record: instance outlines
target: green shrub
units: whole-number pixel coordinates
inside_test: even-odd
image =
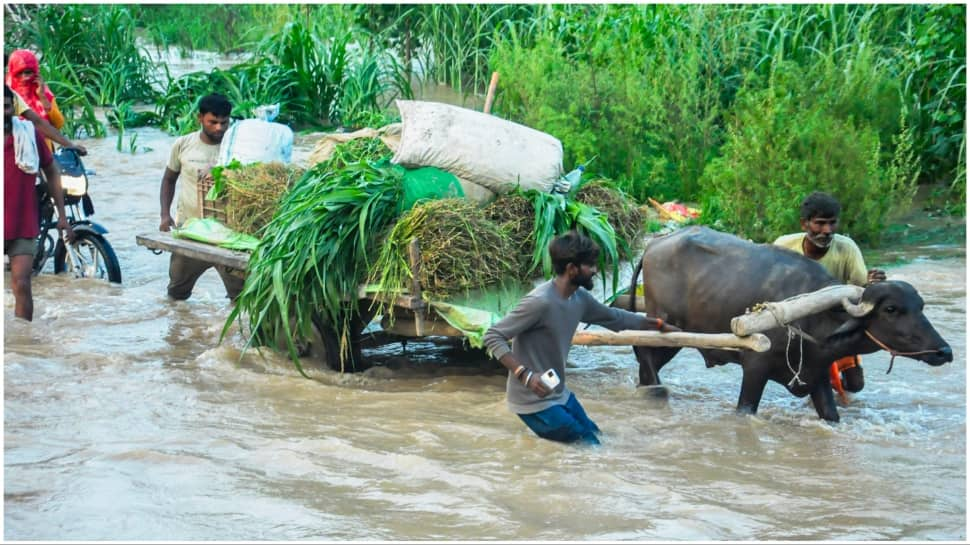
[[[664,200],[697,198],[699,188],[698,181],[708,160],[715,154],[722,141],[720,121],[724,107],[733,97],[742,33],[728,32],[742,16],[740,12],[721,13],[696,6],[549,6],[532,26],[520,25],[496,40],[491,65],[503,74],[503,89],[497,101],[497,110],[512,119],[552,134],[563,142],[566,168],[596,156],[595,171],[618,181],[618,185],[641,202],[648,196]]]
[[[798,229],[798,204],[809,193],[816,190],[830,192],[843,203],[842,232],[861,240],[875,240],[889,213],[897,207],[908,203],[913,194],[918,169],[912,149],[912,131],[904,128],[889,142],[882,144],[877,130],[870,125],[834,114],[831,97],[824,89],[806,89],[800,68],[790,65],[779,67],[779,74],[762,89],[757,77],[739,94],[735,114],[729,122],[727,139],[720,157],[709,163],[702,180],[705,190],[705,222],[721,221],[722,227],[758,241],[770,241],[779,235]],[[883,157],[883,149],[893,150],[887,159]]]

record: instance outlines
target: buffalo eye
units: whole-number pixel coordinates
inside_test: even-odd
[[[897,307],[893,305],[887,305],[884,309],[885,312],[889,314],[893,314],[897,312]]]

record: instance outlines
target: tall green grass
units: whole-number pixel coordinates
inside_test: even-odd
[[[197,50],[227,53],[245,51],[251,44],[262,38],[269,28],[269,22],[282,18],[288,19],[291,11],[284,5],[244,4],[140,4],[131,6],[132,15],[138,21],[137,25],[153,45],[160,49],[175,47],[186,56]]]
[[[935,125],[926,124],[928,107],[914,100],[905,76],[914,70],[899,50],[916,51],[902,31],[910,27],[924,29],[934,23],[933,44],[955,39],[946,59],[965,55],[954,43],[962,34],[964,9],[949,7],[950,18],[926,22],[927,8],[911,6],[855,5],[721,5],[631,6],[551,5],[542,7],[533,21],[509,23],[493,49],[492,65],[503,74],[503,86],[495,107],[498,113],[556,135],[563,141],[567,167],[597,153],[596,168],[637,198],[705,200],[711,204],[707,219],[741,225],[729,215],[739,206],[746,210],[744,192],[729,191],[728,184],[711,183],[738,175],[742,167],[736,146],[743,136],[759,143],[782,137],[775,148],[784,148],[784,139],[794,134],[805,140],[804,122],[819,131],[846,130],[860,139],[843,145],[826,133],[815,139],[824,152],[806,145],[792,146],[779,156],[743,155],[746,173],[771,172],[780,156],[821,173],[832,155],[852,150],[857,164],[866,166],[835,186],[845,199],[856,198],[866,186],[886,190],[858,223],[861,238],[871,237],[893,208],[885,202],[906,203],[912,184],[892,184],[889,179],[910,180],[913,173],[943,158],[951,165],[962,165],[955,143],[963,141],[965,64],[955,63],[933,87],[945,97],[954,96],[953,107],[937,105]],[[791,115],[764,121],[751,114],[753,106],[738,100],[743,85],[749,94],[776,89],[794,66],[802,78],[788,86]],[[790,220],[786,206],[798,205],[792,192],[810,190],[803,180],[775,180],[780,200],[759,211],[766,215],[748,219],[774,229]],[[923,180],[953,180],[953,193],[966,193],[958,166],[923,172]],[[759,108],[762,115],[780,112],[765,101]],[[824,108],[825,119],[803,117]],[[714,165],[719,175],[705,174]],[[900,157],[918,156],[916,163]]]
[[[135,22],[127,8],[121,5],[55,5],[34,6],[21,11],[22,21],[5,27],[5,52],[18,47],[31,49],[41,56],[41,71],[58,101],[67,121],[65,132],[74,135],[104,136],[105,130],[95,115],[95,107],[116,105],[125,101],[152,102],[158,97],[155,68],[135,41]]]
[[[328,34],[328,27],[311,19],[308,24],[298,21],[290,22],[280,31],[262,41],[257,47],[257,53],[292,71],[293,85],[286,99],[297,120],[302,123],[320,126],[353,126],[386,109],[392,99],[396,97],[409,98],[413,95],[403,66],[389,53],[375,48],[373,40],[366,32],[349,30],[336,34]]]
[[[272,220],[263,228],[260,244],[251,256],[246,282],[224,326],[224,336],[235,319],[246,317],[251,344],[274,345],[277,339],[284,339],[290,356],[301,373],[297,345],[300,339],[310,339],[315,314],[322,313],[327,324],[338,332],[342,340],[342,362],[350,351],[350,322],[359,312],[356,298],[359,283],[366,277],[371,260],[375,258],[379,244],[377,237],[396,217],[401,196],[401,174],[396,168],[374,166],[363,158],[337,169],[330,160],[312,168],[284,195]]]
[[[880,150],[877,170],[891,169],[899,135],[906,130],[919,166],[919,181],[948,185],[949,210],[963,211],[965,197],[966,7],[958,4],[623,5],[613,4],[227,5],[9,5],[5,11],[5,48],[28,47],[45,54],[41,68],[69,118],[69,133],[99,135],[105,131],[93,114],[99,105],[156,103],[165,128],[178,132],[194,124],[193,101],[204,90],[221,90],[230,95],[240,113],[256,102],[279,101],[283,106],[282,120],[301,126],[355,127],[385,120],[394,96],[411,97],[412,67],[432,82],[449,84],[459,95],[482,94],[494,69],[502,73],[493,113],[546,131],[563,140],[567,168],[597,155],[596,169],[637,198],[724,200],[701,181],[713,161],[728,154],[729,129],[742,115],[739,93],[767,89],[779,70],[796,65],[806,79],[799,83],[801,107],[810,110],[825,102],[833,119],[876,134]],[[134,40],[138,31],[158,45],[250,51],[255,72],[228,70],[169,80],[164,67],[152,66]]]

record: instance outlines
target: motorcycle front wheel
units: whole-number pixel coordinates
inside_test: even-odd
[[[68,252],[63,240],[58,241],[54,257],[54,272],[58,274],[64,272],[70,273],[76,278],[92,278],[104,280],[114,283],[120,283],[122,279],[120,265],[113,249],[108,241],[100,235],[89,231],[76,232],[76,239],[71,245],[71,252]]]

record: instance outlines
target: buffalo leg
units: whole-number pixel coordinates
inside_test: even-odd
[[[823,379],[818,381],[813,385],[810,393],[811,399],[819,417],[827,421],[836,422],[840,420],[833,393],[830,383],[826,375]]]
[[[653,386],[662,384],[658,374],[663,366],[667,363],[679,352],[680,348],[660,348],[634,347],[634,352],[639,364],[639,380],[641,386]]]
[[[737,407],[737,412],[743,414],[756,414],[765,388],[768,380],[768,373],[757,369],[751,369],[745,365],[743,373],[741,390]]]

